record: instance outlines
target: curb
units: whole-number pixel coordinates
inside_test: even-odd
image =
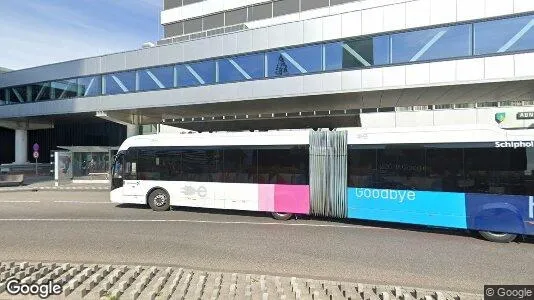
[[[305,279],[294,277],[218,272],[210,272],[174,267],[162,267],[138,265],[129,265],[50,263],[4,262],[0,264],[0,297],[7,296],[14,299],[24,296],[13,296],[6,291],[7,280],[16,279],[22,284],[46,284],[50,281],[62,287],[60,295],[52,296],[52,299],[195,299],[296,299],[326,299],[335,300],[339,299],[382,300],[398,299],[409,300],[460,300],[483,299],[482,295],[392,286]]]
[[[81,186],[75,187],[77,186],[71,187],[44,187],[40,186],[42,187],[24,187],[4,188],[0,188],[0,193],[5,192],[26,192],[31,191],[35,192],[40,191],[109,191],[110,187],[85,187]]]

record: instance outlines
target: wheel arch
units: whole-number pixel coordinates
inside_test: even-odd
[[[170,202],[170,195],[168,191],[164,188],[160,186],[155,186],[148,190],[145,196],[145,204],[149,205],[149,202],[148,202],[150,194],[154,191],[159,189],[164,191],[167,195],[169,198],[169,204]]]

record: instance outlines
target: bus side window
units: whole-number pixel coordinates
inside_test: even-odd
[[[136,162],[127,162],[125,165],[124,175],[124,179],[127,180],[136,180],[137,178],[137,166]]]

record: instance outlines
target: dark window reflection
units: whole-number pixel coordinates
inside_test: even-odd
[[[354,187],[361,187],[387,189],[408,189],[428,191],[461,192],[522,195],[532,195],[534,191],[534,148],[520,148],[516,149],[508,148],[457,148],[410,146],[394,146],[383,149],[357,149],[353,147],[348,151],[348,185]]]
[[[138,152],[136,171],[137,179],[142,180],[191,181],[202,182],[256,183],[273,184],[308,184],[308,151],[306,147],[292,146],[288,147],[282,146],[256,148],[252,147],[244,148],[205,149],[199,148],[194,149],[188,148],[150,148],[130,149]]]

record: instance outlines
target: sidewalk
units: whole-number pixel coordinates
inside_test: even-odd
[[[377,285],[267,275],[201,271],[176,267],[110,265],[54,263],[2,262],[0,266],[0,298],[7,297],[14,299],[27,299],[27,297],[14,297],[6,292],[6,284],[9,279],[15,278],[24,284],[45,283],[50,280],[62,286],[62,294],[48,299],[193,299],[259,299],[263,300],[278,299],[335,300],[339,299],[382,300],[398,299],[409,300],[458,300],[483,299],[482,295],[451,292],[397,286]]]
[[[110,187],[109,184],[105,184],[97,183],[93,184],[91,183],[83,184],[68,182],[61,182],[59,186],[55,186],[55,182],[51,176],[25,176],[24,181],[24,185],[15,187],[0,187],[0,193],[5,192],[11,192],[34,191],[109,191]]]

